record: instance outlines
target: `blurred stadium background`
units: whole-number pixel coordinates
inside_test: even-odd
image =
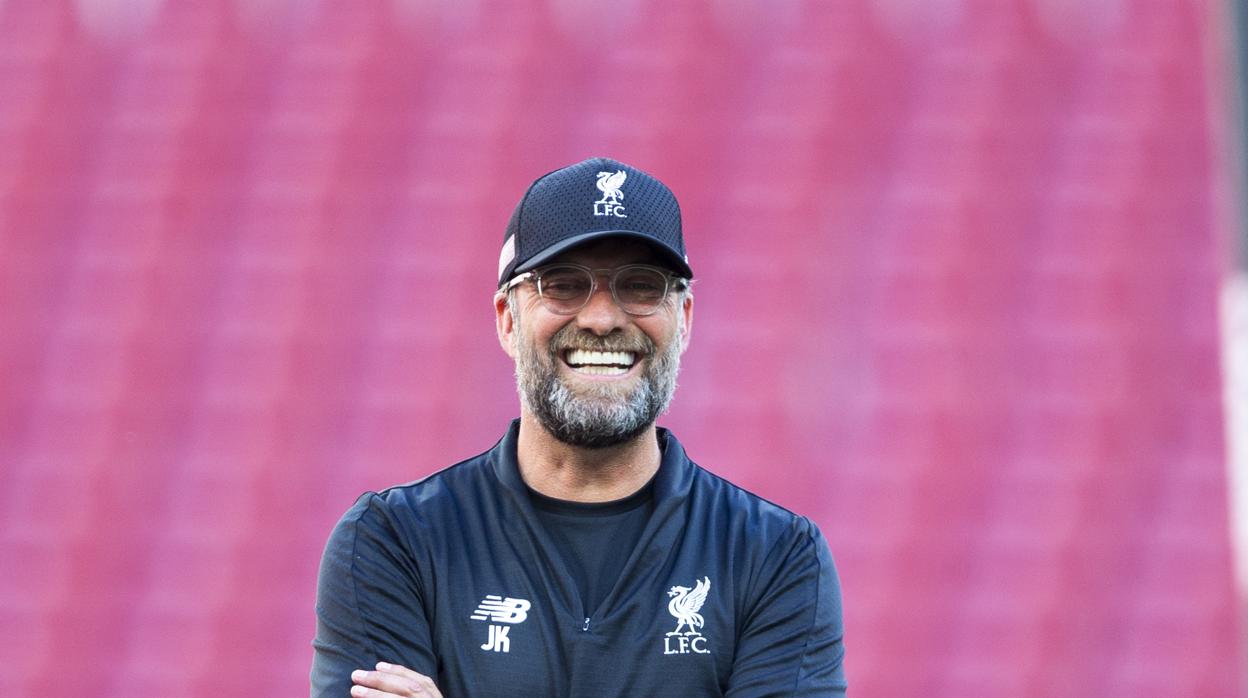
[[[1234,496],[1248,481],[1230,466],[1248,450],[1248,284],[1242,271],[1242,114],[1236,64],[1240,5],[1192,0],[0,0],[0,695],[306,695],[317,561],[330,527],[360,492],[419,477],[489,447],[517,411],[509,365],[494,339],[489,300],[504,224],[525,186],[543,172],[594,154],[617,156],[663,177],[681,196],[698,287],[695,337],[668,424],[700,463],[819,522],[831,542],[844,584],[850,693],[861,696],[1235,696],[1244,684],[1243,590],[1235,584]]]

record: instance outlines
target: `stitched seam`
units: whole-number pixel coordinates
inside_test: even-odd
[[[803,676],[804,663],[808,653],[812,635],[811,631],[817,622],[819,609],[820,596],[820,589],[822,581],[822,562],[819,558],[816,542],[810,532],[808,519],[805,535],[815,554],[815,560],[818,566],[814,588],[815,592],[814,607],[809,624],[805,633],[806,638],[801,653],[791,694],[795,694]]]
[[[771,559],[777,552],[782,543],[785,542],[785,536],[780,534],[772,544],[768,552],[759,563],[759,569],[764,569]],[[751,597],[756,596],[755,591],[755,587],[763,582],[760,576],[756,576],[751,585]],[[758,595],[761,595],[762,591],[758,590]]]
[[[352,524],[352,538],[350,572],[353,604],[362,642],[374,657],[380,656],[376,646],[372,642],[371,638],[367,632],[364,622],[364,613],[360,605],[357,580],[356,553],[360,520],[366,512],[362,511]],[[376,493],[368,493],[369,497],[365,511],[371,510],[376,497]]]

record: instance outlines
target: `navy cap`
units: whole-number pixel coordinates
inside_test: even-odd
[[[575,246],[605,237],[627,237],[649,243],[672,270],[689,279],[693,275],[685,253],[679,204],[669,187],[644,171],[609,158],[593,158],[547,173],[532,184],[517,205],[508,224],[499,263],[499,286],[516,275],[535,268]]]

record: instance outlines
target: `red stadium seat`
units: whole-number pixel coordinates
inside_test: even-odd
[[[488,447],[516,413],[510,366],[493,335],[491,300],[505,221],[532,177],[590,155],[613,155],[658,174],[679,193],[696,282],[696,326],[668,424],[701,464],[817,522],[831,543],[844,587],[849,679],[854,695],[1235,695],[1240,627],[1229,537],[1217,298],[1228,233],[1209,202],[1232,186],[1220,169],[1229,125],[1215,98],[1232,87],[1214,28],[1225,20],[1213,4],[854,0],[814,3],[673,1],[428,3],[0,0],[0,562],[0,629],[0,682],[0,695],[63,694],[67,660],[79,685],[101,695],[244,695],[264,676],[275,695],[306,691],[317,561],[328,530],[360,492],[421,477]]]

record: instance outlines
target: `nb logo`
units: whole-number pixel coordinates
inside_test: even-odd
[[[527,613],[531,607],[531,601],[509,597],[504,598],[496,595],[487,595],[470,617],[472,620],[489,621],[489,635],[486,643],[479,646],[482,650],[497,652],[508,653],[510,648],[510,639],[508,635],[511,628],[507,625],[497,625],[500,623],[512,625],[518,624],[527,619]]]
[[[531,601],[509,597],[505,598],[495,595],[487,595],[472,615],[470,619],[502,623],[517,624],[523,622],[527,617],[527,612],[531,607]]]

